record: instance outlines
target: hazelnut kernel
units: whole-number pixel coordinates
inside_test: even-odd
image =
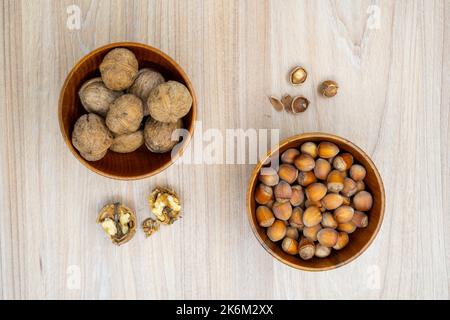
[[[343,223],[338,225],[337,229],[340,231],[341,231],[345,232],[349,234],[353,233],[356,229],[356,225],[352,222],[351,221],[349,222]]]
[[[305,237],[303,237],[300,242],[298,248],[299,246],[299,254],[300,256],[303,260],[307,260],[311,259],[314,255],[315,251],[315,247],[314,242],[309,239]]]
[[[326,180],[328,175],[331,170],[331,166],[329,162],[327,160],[320,158],[316,160],[314,169],[314,173],[317,178],[322,180]]]
[[[301,154],[295,158],[294,163],[298,170],[299,169],[301,171],[309,171],[313,170],[315,166],[315,162],[313,158],[310,155],[306,154]]]
[[[338,170],[341,171],[349,170],[353,163],[353,156],[349,153],[342,153],[334,158],[333,161],[333,167]]]
[[[361,211],[367,211],[371,209],[373,204],[373,200],[372,196],[369,192],[365,191],[359,191],[353,198],[353,205],[356,210]]]
[[[337,241],[335,245],[334,244],[333,249],[338,250],[340,250],[346,246],[349,242],[349,237],[347,233],[342,231],[340,232],[339,232]]]
[[[356,164],[350,167],[350,177],[355,181],[360,181],[364,179],[366,175],[366,170],[362,165]]]
[[[286,234],[287,228],[284,222],[280,220],[276,220],[271,226],[267,228],[267,235],[271,241],[276,242],[284,238]]]
[[[334,213],[334,217],[336,221],[340,224],[350,222],[352,219],[354,213],[354,209],[352,207],[343,205],[335,210]]]
[[[315,247],[315,256],[319,258],[324,258],[330,255],[331,252],[331,248],[324,246],[319,243],[317,243]]]
[[[291,149],[288,149],[282,153],[281,158],[282,163],[291,164],[293,164],[295,159],[300,153],[297,149],[293,148],[289,148]]]
[[[263,168],[260,173],[258,177],[259,181],[260,181],[266,185],[269,186],[273,186],[277,185],[279,181],[279,177],[275,169],[270,167],[266,168]]]
[[[301,145],[300,150],[302,153],[310,155],[312,158],[316,158],[318,155],[318,149],[316,144],[312,142],[306,142]]]
[[[265,205],[266,204],[273,198],[273,192],[272,188],[263,184],[259,184],[256,188],[255,193],[255,201],[259,204]]]
[[[261,227],[269,227],[274,223],[275,219],[275,218],[272,212],[268,207],[264,206],[259,206],[256,211],[256,218],[258,222]]]
[[[303,219],[303,210],[299,207],[295,207],[292,212],[290,219],[289,217],[289,222],[290,226],[300,229],[302,229],[304,228]]]
[[[322,216],[321,212],[318,207],[314,206],[311,206],[306,209],[303,214],[303,224],[307,227],[311,227],[319,224],[322,220]]]
[[[333,193],[329,193],[331,194],[327,194],[321,201],[324,208],[328,210],[333,210],[341,206],[343,202],[343,199],[341,195]]]
[[[280,165],[278,173],[280,178],[281,179],[291,184],[297,179],[298,175],[298,170],[293,166],[289,164],[283,164],[281,165]]]
[[[292,196],[292,189],[289,183],[288,183],[284,181],[280,181],[274,188],[274,192],[275,198],[278,202],[285,202],[290,200]]]
[[[321,158],[323,158],[327,159],[335,157],[339,152],[339,149],[337,145],[331,142],[324,141],[326,142],[321,142],[318,147],[318,153]]]
[[[313,183],[317,181],[316,177],[312,171],[305,172],[301,171],[299,173],[298,171],[298,176],[297,181],[301,186],[306,187]]]
[[[338,239],[338,232],[335,230],[331,228],[324,228],[319,231],[317,235],[318,240],[321,245],[328,247],[333,247],[336,243]]]
[[[308,199],[312,201],[318,201],[322,199],[327,193],[327,188],[324,184],[320,183],[313,183],[307,187],[305,192]]]
[[[355,211],[351,221],[359,228],[364,228],[368,226],[368,222],[369,222],[367,214],[364,213],[360,211]]]
[[[283,239],[282,246],[283,251],[291,255],[296,255],[298,252],[298,243],[296,240],[289,237],[286,237]]]
[[[344,178],[341,172],[337,170],[332,170],[329,174],[327,178],[327,187],[330,192],[333,192],[337,193],[341,191],[344,187]]]
[[[297,207],[295,206],[300,206],[304,201],[305,196],[302,188],[300,185],[295,185],[291,187],[292,191],[292,195],[290,199],[292,206]]]
[[[303,235],[307,238],[312,241],[317,241],[317,235],[318,233],[322,228],[320,224],[317,224],[317,225],[310,227],[304,227],[303,231]]]
[[[277,219],[285,221],[289,219],[291,217],[292,213],[292,207],[290,203],[291,202],[280,202],[276,201],[273,205],[272,210],[274,214]]]

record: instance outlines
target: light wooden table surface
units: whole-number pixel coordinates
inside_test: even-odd
[[[450,295],[450,7],[449,1],[348,1],[165,1],[42,1],[1,0],[0,65],[0,175],[0,298],[80,298],[84,299],[149,298],[255,298],[268,299],[357,298],[429,298],[448,299]],[[156,177],[134,182],[113,181],[90,172],[75,159],[65,145],[58,128],[57,109],[59,90],[69,70],[82,56],[99,46],[115,41],[138,41],[160,48],[179,62],[191,77],[199,100],[199,115],[204,130],[217,127],[222,133],[234,128],[280,128],[281,139],[302,132],[323,131],[346,137],[367,151],[377,165],[383,177],[387,196],[385,221],[373,245],[353,263],[330,272],[310,273],[295,270],[275,261],[259,244],[248,225],[245,208],[245,192],[252,165],[175,165]],[[149,215],[145,198],[153,187],[166,184],[174,186],[183,197],[185,218],[148,239],[140,231],[129,244],[119,248],[112,246],[95,222],[97,211],[107,202],[120,200],[134,207],[141,221]],[[310,110],[299,116],[273,112],[267,101],[267,95],[287,93],[307,95],[311,101]],[[291,88],[286,79],[289,68],[302,64],[309,72],[308,81],[300,88]],[[328,78],[336,79],[342,89],[334,99],[320,98],[316,92],[317,84]],[[67,8],[74,3],[81,9],[81,29],[71,31],[67,26]]]

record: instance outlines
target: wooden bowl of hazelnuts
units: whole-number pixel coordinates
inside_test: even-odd
[[[72,153],[86,167],[99,174],[113,179],[132,180],[145,178],[157,174],[175,162],[182,154],[193,135],[197,104],[193,87],[187,75],[175,61],[160,50],[144,44],[128,42],[110,44],[96,49],[81,59],[69,73],[61,90],[59,102],[59,120],[61,132],[66,143]]]
[[[348,140],[334,135],[323,133],[306,133],[289,138],[279,144],[277,148],[269,152],[255,168],[251,176],[247,193],[247,211],[250,224],[255,235],[261,244],[273,257],[292,267],[307,271],[326,271],[345,265],[358,257],[370,246],[377,234],[383,221],[385,206],[385,192],[381,177],[375,165],[365,152]]]

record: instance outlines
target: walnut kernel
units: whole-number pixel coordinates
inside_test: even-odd
[[[176,221],[179,217],[181,209],[180,201],[176,193],[172,190],[168,188],[160,187],[156,187],[152,192],[149,198],[149,204],[151,211],[161,223],[166,224],[171,224]]]
[[[135,235],[136,231],[136,217],[133,211],[127,207],[122,204],[118,203],[109,204],[102,208],[97,218],[97,223],[101,225],[105,232],[109,237],[114,244],[119,245],[123,244],[129,241]]]

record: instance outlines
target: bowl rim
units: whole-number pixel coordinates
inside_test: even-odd
[[[260,160],[251,173],[246,195],[247,217],[253,233],[263,248],[273,257],[284,264],[299,270],[315,272],[333,270],[343,266],[353,261],[364,253],[373,242],[378,234],[384,219],[385,207],[385,188],[380,174],[377,167],[369,156],[360,148],[355,144],[349,140],[336,135],[322,132],[307,132],[289,137],[283,140],[277,145],[268,151],[264,157]],[[322,139],[326,142],[330,137],[344,144],[350,145],[362,155],[365,157],[374,170],[376,180],[377,180],[380,186],[381,199],[380,216],[379,222],[366,244],[354,255],[348,259],[332,266],[318,267],[317,268],[304,266],[296,264],[284,259],[271,249],[260,236],[252,218],[254,214],[251,209],[251,203],[253,195],[252,189],[254,184],[257,182],[257,177],[265,161],[282,148],[289,143],[302,139],[309,139],[307,138]]]
[[[133,42],[114,42],[99,47],[91,51],[82,57],[72,68],[66,77],[64,82],[61,88],[58,103],[58,117],[60,132],[65,143],[69,148],[72,154],[86,167],[90,170],[100,175],[111,179],[127,181],[138,180],[144,179],[158,174],[165,170],[176,162],[183,154],[189,145],[195,130],[195,123],[197,116],[197,100],[193,85],[183,68],[171,57],[159,49],[143,43]],[[69,80],[70,80],[77,69],[94,55],[105,50],[111,50],[119,47],[139,47],[151,51],[165,59],[176,68],[185,82],[192,96],[192,119],[193,125],[188,130],[190,134],[185,137],[183,137],[184,141],[182,145],[174,156],[164,165],[148,173],[132,176],[122,176],[106,173],[94,167],[77,152],[71,142],[71,140],[65,133],[62,116],[63,104],[62,104],[64,92],[66,91]]]

